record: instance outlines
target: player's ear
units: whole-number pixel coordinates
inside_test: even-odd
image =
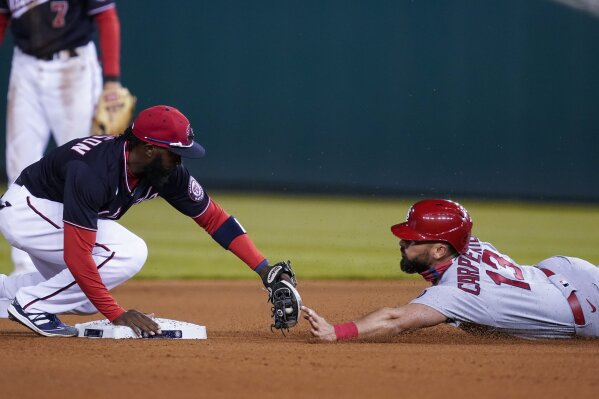
[[[434,244],[433,249],[433,256],[435,260],[439,260],[442,259],[447,256],[450,252],[448,244],[439,242]]]

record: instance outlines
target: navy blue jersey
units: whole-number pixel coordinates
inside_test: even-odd
[[[59,1],[53,0],[0,0],[0,13],[7,13],[11,18],[10,24],[15,44],[25,53],[40,58],[49,56],[61,50],[74,48],[87,44],[92,38],[94,31],[93,16],[115,6],[114,0],[63,0]]]
[[[179,165],[160,190],[153,187],[148,180],[141,178],[131,191],[127,178],[126,157],[126,142],[123,136],[94,136],[74,140],[53,150],[40,160],[27,167],[16,181],[25,186],[34,196],[64,203],[64,222],[86,229],[97,230],[97,219],[119,219],[132,205],[160,196],[182,213],[193,218],[202,214],[208,207],[210,199],[201,186],[183,164]]]

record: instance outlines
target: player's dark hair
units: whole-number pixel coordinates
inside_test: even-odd
[[[145,143],[134,135],[131,126],[129,126],[124,132],[122,136],[123,139],[129,144],[129,148],[132,149],[139,145],[141,145],[145,144]]]
[[[458,251],[450,244],[448,243],[444,243],[449,245],[447,245],[447,246],[450,253],[452,257],[455,257],[459,255]]]

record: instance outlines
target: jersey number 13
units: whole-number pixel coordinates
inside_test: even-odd
[[[507,272],[511,268],[513,272],[513,279],[505,276],[492,270],[486,270],[487,275],[498,285],[504,284],[528,290],[531,289],[529,284],[525,283],[521,268],[493,252],[485,249],[482,256],[482,261],[487,265],[500,272],[500,267]]]

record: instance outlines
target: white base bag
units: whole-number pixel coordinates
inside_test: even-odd
[[[137,338],[160,339],[207,339],[206,329],[205,326],[175,320],[159,318],[152,319],[160,325],[162,334],[152,336],[145,334],[141,337],[136,336],[132,329],[128,327],[114,325],[106,319],[77,324],[75,326],[79,331],[78,337],[88,338],[133,339]]]

